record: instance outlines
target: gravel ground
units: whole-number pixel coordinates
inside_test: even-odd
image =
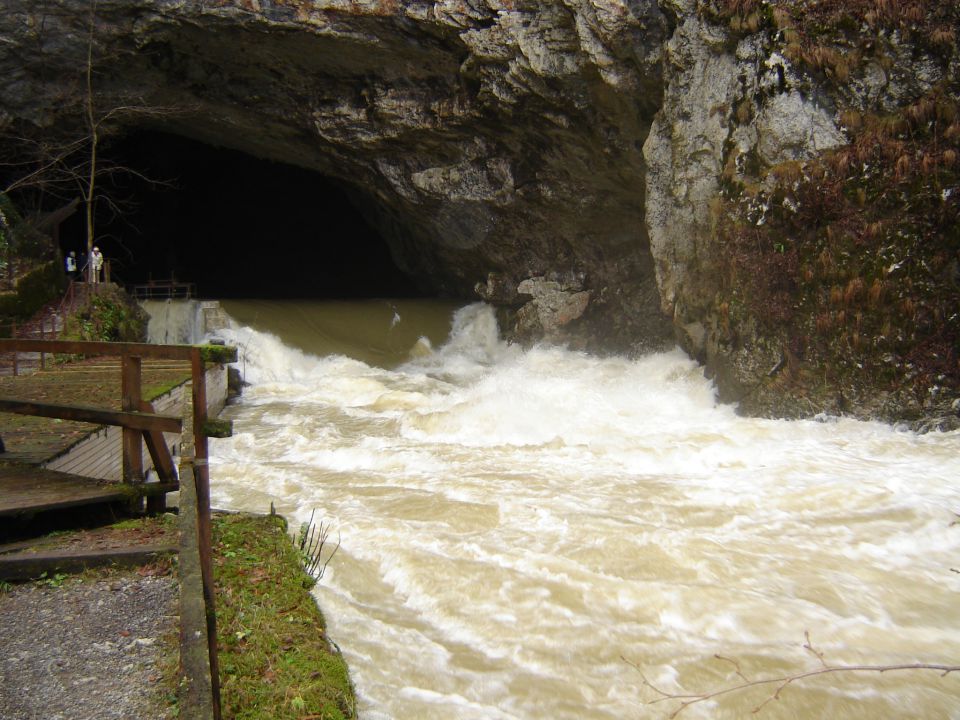
[[[164,639],[175,641],[178,622],[178,586],[174,576],[142,576],[134,570],[66,578],[58,588],[40,582],[16,586],[0,594],[0,720],[99,720],[173,717],[172,709],[165,701],[159,665]]]

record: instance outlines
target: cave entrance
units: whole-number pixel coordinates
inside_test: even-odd
[[[111,262],[112,280],[126,286],[170,279],[194,284],[201,298],[275,298],[350,299],[380,297],[412,297],[424,294],[396,267],[386,243],[351,199],[343,184],[305,169],[266,160],[169,134],[138,131],[104,148],[104,156],[131,171],[112,174],[101,184],[105,198],[97,206],[96,238],[102,252]],[[85,250],[82,213],[77,213],[62,227],[61,244],[63,252]]]

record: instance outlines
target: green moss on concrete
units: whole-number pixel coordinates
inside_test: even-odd
[[[214,345],[204,345],[200,347],[200,352],[202,360],[208,363],[225,364],[237,362],[238,358],[238,352],[236,347],[220,345]]]

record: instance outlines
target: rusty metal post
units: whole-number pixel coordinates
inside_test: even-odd
[[[139,412],[141,408],[141,392],[142,358],[134,355],[122,355],[121,376],[122,410],[130,412]],[[125,426],[122,431],[123,479],[125,483],[134,484],[139,484],[143,482],[144,478],[142,444],[142,432]]]
[[[207,605],[208,636],[210,645],[210,661],[214,699],[215,719],[220,720],[220,690],[215,603],[215,586],[213,573],[211,513],[208,456],[208,439],[204,431],[207,419],[207,403],[205,365],[200,349],[195,347],[191,352],[194,459],[194,472],[196,485],[201,564],[203,572],[204,593]]]

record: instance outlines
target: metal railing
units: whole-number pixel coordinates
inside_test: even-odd
[[[194,283],[178,282],[174,280],[167,281],[151,281],[147,283],[132,286],[132,294],[137,300],[158,299],[190,299],[196,296],[196,287]]]

